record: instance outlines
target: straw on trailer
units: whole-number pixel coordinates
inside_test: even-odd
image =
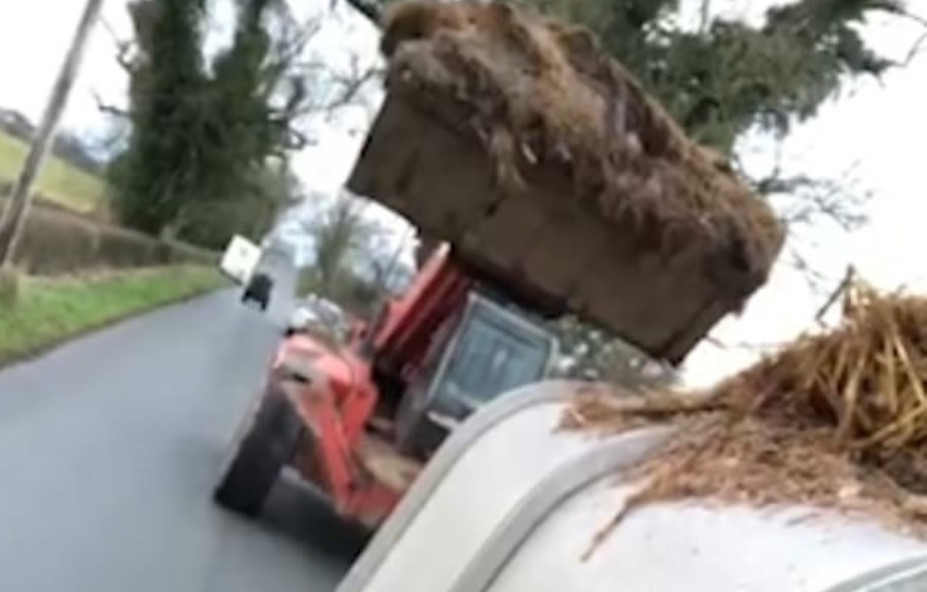
[[[842,325],[826,333],[801,338],[774,355],[719,385],[711,393],[658,395],[650,405],[646,396],[630,399],[601,393],[581,393],[563,421],[566,428],[615,432],[645,423],[670,422],[679,428],[672,442],[637,470],[648,483],[604,532],[640,504],[692,497],[718,501],[761,505],[794,504],[868,514],[893,526],[923,536],[927,530],[927,298],[877,292],[859,282],[848,292]]]

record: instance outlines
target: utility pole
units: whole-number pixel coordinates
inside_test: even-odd
[[[90,33],[99,16],[104,0],[88,0],[70,48],[66,56],[27,157],[0,220],[0,269],[10,265],[20,236],[31,200],[31,188],[39,169],[51,143],[78,71]]]

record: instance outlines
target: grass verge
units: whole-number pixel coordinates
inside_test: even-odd
[[[67,340],[139,313],[216,289],[223,284],[223,280],[213,267],[182,265],[80,277],[46,278],[21,278],[16,305],[0,307],[0,364],[9,363],[38,353]]]
[[[49,154],[43,164],[34,189],[43,199],[79,213],[86,214],[96,210],[105,199],[105,185],[103,180],[79,169],[54,155]],[[28,151],[28,144],[0,130],[0,181],[12,182],[17,178]]]

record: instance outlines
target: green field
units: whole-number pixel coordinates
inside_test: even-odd
[[[36,187],[37,193],[45,200],[80,213],[90,213],[98,209],[104,198],[105,188],[103,180],[78,169],[56,157],[49,155],[44,162]],[[20,140],[0,131],[0,182],[12,182],[18,175],[27,153],[27,145]]]
[[[216,289],[224,283],[221,277],[212,266],[180,265],[80,277],[44,278],[21,278],[18,297],[14,303],[0,303],[0,364],[43,350],[64,340],[87,332],[123,318],[172,302]]]

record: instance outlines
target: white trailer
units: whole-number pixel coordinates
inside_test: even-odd
[[[608,437],[559,430],[561,417],[580,384],[556,381],[526,386],[482,408],[451,435],[349,572],[336,592],[679,592],[877,592],[927,590],[927,544],[868,521],[799,507],[764,510],[745,506],[733,507],[693,501],[656,504],[635,509],[583,560],[597,532],[612,520],[633,488],[627,469],[643,459],[671,434],[671,427],[639,429]]]
[[[244,236],[234,235],[230,241],[220,261],[220,270],[227,276],[238,283],[245,285],[262,257],[262,249]]]

